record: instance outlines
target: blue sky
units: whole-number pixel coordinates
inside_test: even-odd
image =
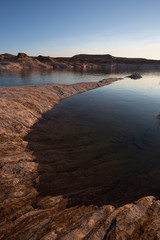
[[[143,57],[156,59],[160,59],[160,0],[73,0],[1,0],[0,29],[1,33],[0,38],[0,53],[8,52],[14,54],[21,52],[25,52],[29,55],[35,55],[66,56],[70,56],[81,53],[102,54],[111,54],[115,56],[138,57]]]

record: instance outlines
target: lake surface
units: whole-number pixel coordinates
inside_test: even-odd
[[[0,86],[15,86],[28,85],[43,84],[52,83],[67,84],[71,84],[81,82],[89,82],[93,81],[93,82],[102,80],[102,79],[110,77],[122,77],[127,76],[123,73],[124,74],[114,74],[94,73],[92,74],[90,73],[71,72],[67,71],[42,71],[44,72],[36,71],[38,72],[32,71],[27,71],[25,72],[0,72]]]
[[[26,138],[29,143],[28,148],[33,151],[39,166],[40,182],[37,186],[38,191],[43,195],[53,195],[66,194],[76,192],[89,192],[88,198],[91,203],[99,204],[121,204],[130,201],[136,200],[140,197],[148,195],[160,195],[160,189],[159,185],[160,179],[160,119],[157,117],[160,112],[160,74],[146,74],[143,78],[138,80],[124,79],[107,86],[86,92],[70,98],[63,100],[50,111],[44,114],[42,119],[34,125],[32,131]]]

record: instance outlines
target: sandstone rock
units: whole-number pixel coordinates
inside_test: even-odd
[[[0,55],[0,61],[4,60],[4,56],[2,55]]]
[[[73,60],[77,60],[82,62],[97,63],[97,62],[102,63],[110,62],[114,59],[116,58],[108,54],[104,55],[96,55],[82,54],[78,54],[80,55],[76,55],[71,58]]]
[[[14,57],[15,59],[15,55],[10,54],[6,53],[5,54],[1,54],[0,57],[0,61],[6,60],[11,61]]]
[[[27,69],[41,69],[70,70],[76,71],[93,72],[109,73],[122,72],[129,72],[151,70],[160,70],[160,60],[154,60],[139,58],[129,58],[115,57],[108,54],[104,55],[90,55],[84,54],[76,55],[70,58],[69,57],[53,58],[40,55],[37,57],[29,57],[24,53],[20,53],[16,56],[9,54],[3,54],[3,58],[1,56],[0,71],[19,71]],[[26,62],[30,66],[26,68]],[[3,61],[8,61],[4,65]],[[4,56],[4,60],[3,59]]]
[[[52,58],[48,56],[48,57],[40,55],[36,58],[40,61],[43,62],[52,62]]]
[[[28,58],[28,55],[24,53],[18,53],[17,58],[19,59],[24,58]]]
[[[56,219],[62,210],[66,210],[68,203],[63,197],[57,197],[56,199],[46,200],[39,196],[39,194],[33,184],[34,179],[38,182],[38,165],[34,160],[35,158],[27,147],[28,143],[24,140],[24,136],[28,133],[35,122],[41,117],[43,113],[49,110],[62,99],[73,95],[79,93],[102,86],[107,85],[104,83],[80,83],[72,85],[65,85],[51,84],[34,86],[16,87],[4,87],[0,88],[1,99],[0,104],[0,176],[0,240],[15,239],[39,239],[49,232],[49,228],[52,228],[53,220],[56,213]],[[73,212],[73,218],[79,216],[75,209]],[[68,224],[68,215],[66,214],[66,224]],[[57,223],[55,225],[59,227],[62,225]],[[55,234],[49,233],[48,237]],[[42,206],[40,212],[38,206]],[[72,216],[72,211],[68,211]],[[72,222],[76,221],[74,218]],[[49,201],[49,206],[47,203]]]
[[[60,240],[87,240],[106,240],[110,239],[125,240],[135,240],[142,239],[147,240],[160,239],[160,201],[156,198],[152,196],[144,197],[132,203],[117,207],[110,205],[100,203],[99,195],[100,191],[93,189],[86,189],[82,192],[72,192],[72,194],[58,195],[57,196],[48,194],[43,195],[37,190],[36,185],[41,179],[41,174],[43,169],[38,169],[39,165],[33,152],[33,149],[29,148],[26,136],[44,113],[48,111],[61,100],[67,97],[99,87],[109,84],[118,79],[106,79],[96,83],[81,83],[70,85],[49,84],[45,85],[17,87],[0,87],[0,93],[1,97],[0,106],[0,188],[0,240]],[[42,161],[41,167],[46,168]],[[93,203],[96,194],[97,201]],[[101,193],[104,195],[106,189],[105,190]],[[108,196],[104,196],[105,201]],[[44,160],[47,161],[47,155]]]
[[[116,80],[113,78],[106,78],[108,79],[104,79],[100,81],[99,82],[103,84],[112,84],[110,83],[123,79],[121,78],[117,78],[117,80]]]

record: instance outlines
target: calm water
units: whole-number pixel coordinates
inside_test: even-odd
[[[132,201],[144,196],[153,194],[160,195],[160,189],[159,185],[160,179],[160,121],[157,117],[160,112],[160,74],[149,74],[138,80],[125,79],[107,86],[74,96],[64,100],[49,112],[44,114],[42,119],[34,125],[31,132],[26,138],[29,143],[28,148],[33,151],[37,162],[39,163],[40,183],[37,188],[40,193],[49,195],[66,194],[77,191],[90,191],[92,192],[90,201],[98,204],[123,202]]]
[[[6,72],[4,73],[0,72],[0,86],[13,86],[28,85],[43,84],[52,83],[71,84],[81,82],[99,81],[105,78],[117,76],[119,77],[123,77],[126,75],[122,74],[112,74],[96,73],[92,74],[88,73],[73,72],[59,71],[50,71],[36,72],[32,72],[26,71],[28,72]]]

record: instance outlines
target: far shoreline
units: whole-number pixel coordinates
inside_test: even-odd
[[[63,70],[79,72],[88,72],[92,73],[97,72],[109,73],[128,72],[132,72],[155,71],[160,71],[160,60],[156,60],[141,58],[133,58],[115,57],[108,54],[102,55],[96,55],[82,54],[76,55],[72,57],[56,57],[56,58],[48,56],[44,56],[40,55],[36,57],[29,56],[24,53],[18,53],[18,56],[11,54],[0,54],[0,72],[8,71],[12,72],[37,70],[42,71],[58,70],[63,71]]]

